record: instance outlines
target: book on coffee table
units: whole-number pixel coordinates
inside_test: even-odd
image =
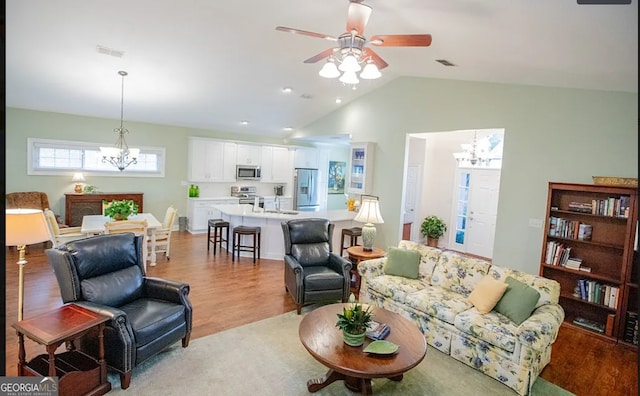
[[[390,332],[390,328],[387,324],[374,321],[372,321],[368,327],[366,332],[366,336],[371,339],[376,340],[381,340],[387,337]]]

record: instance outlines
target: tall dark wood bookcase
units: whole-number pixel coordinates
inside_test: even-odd
[[[637,187],[549,182],[540,271],[540,275],[558,281],[561,286],[560,303],[565,311],[565,321],[563,325],[615,342],[636,348],[625,336],[627,317],[638,313],[638,273],[635,248],[637,248],[636,234],[638,210]],[[592,286],[599,284],[598,289],[608,286],[618,288],[617,304],[611,307],[600,302],[591,302],[587,299],[583,299],[576,287],[580,280],[591,281]],[[550,263],[548,253],[550,242],[571,248],[569,257],[582,259],[581,266],[591,268],[590,272],[568,268],[560,263],[556,264]],[[569,224],[583,224],[591,226],[591,236],[589,240],[578,239],[577,232],[559,232],[559,221],[553,224],[552,218],[563,220],[562,230]],[[602,326],[603,332],[582,325],[574,324],[577,317]],[[613,203],[613,209],[607,213],[603,213],[605,201],[608,207]],[[607,332],[607,319],[611,322],[609,326],[611,330]],[[625,215],[625,205],[628,209]]]

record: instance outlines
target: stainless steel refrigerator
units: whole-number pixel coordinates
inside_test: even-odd
[[[319,186],[319,178],[317,169],[301,168],[296,168],[294,174],[294,186],[293,205],[296,211],[319,211],[320,207],[318,192]]]

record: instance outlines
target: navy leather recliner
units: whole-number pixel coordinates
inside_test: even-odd
[[[131,383],[132,368],[181,339],[183,348],[188,346],[192,325],[192,308],[188,296],[190,288],[188,284],[145,276],[143,262],[143,238],[132,233],[101,235],[74,241],[45,251],[58,282],[63,302],[76,304],[109,317],[104,330],[104,342],[105,358],[109,367],[120,374],[121,388],[126,389]],[[98,346],[96,337],[87,335],[76,342],[78,349],[97,357]]]
[[[302,306],[309,303],[332,301],[339,300],[347,303],[350,289],[350,272],[352,265],[350,261],[332,252],[332,237],[334,226],[328,219],[318,218],[310,218],[308,219],[295,219],[281,223],[284,235],[285,254],[284,258],[285,264],[284,268],[285,286],[297,305],[297,313],[300,314]]]

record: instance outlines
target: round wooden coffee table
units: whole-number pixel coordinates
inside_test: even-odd
[[[402,380],[403,374],[421,362],[426,355],[426,341],[416,324],[398,314],[377,307],[373,308],[375,321],[388,324],[391,329],[390,335],[385,339],[400,346],[397,352],[391,355],[373,355],[362,351],[372,341],[367,338],[363,346],[351,347],[344,343],[341,329],[336,328],[337,316],[346,304],[332,304],[315,309],[304,316],[299,326],[299,336],[303,345],[312,356],[321,363],[330,369],[322,378],[308,380],[307,387],[309,392],[315,392],[338,380],[343,380],[348,388],[366,395],[371,394],[371,378],[388,378],[395,381]]]

